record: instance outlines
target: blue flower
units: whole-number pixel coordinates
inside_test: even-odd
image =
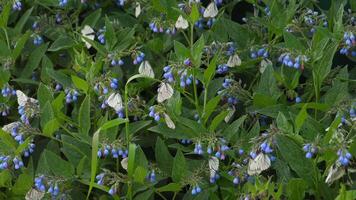
[[[12,7],[14,11],[20,11],[22,8],[22,4],[20,0],[16,0],[13,4],[13,6]]]

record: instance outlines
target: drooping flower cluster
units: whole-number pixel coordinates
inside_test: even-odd
[[[1,93],[3,97],[7,97],[16,96],[16,90],[14,90],[11,86],[7,85],[6,85],[1,89]]]
[[[309,60],[306,56],[302,55],[297,55],[299,56],[294,57],[289,53],[282,53],[278,59],[279,62],[288,67],[289,67],[297,69],[301,68],[304,69],[304,63],[308,61]]]
[[[105,37],[105,30],[106,32],[105,27],[104,27],[100,29],[99,29],[97,33],[97,37],[98,41],[102,44],[105,44],[105,40],[106,42]]]
[[[197,185],[193,187],[191,191],[192,196],[193,195],[196,195],[200,193],[201,193],[202,190],[200,186],[198,185]]]
[[[149,116],[153,118],[154,118],[154,120],[158,122],[158,120],[159,122],[161,118],[160,114],[161,113],[156,111],[154,106],[151,106],[149,109],[150,113],[149,111]]]
[[[37,46],[41,45],[43,43],[43,39],[39,34],[38,36],[37,34],[33,36],[34,40],[33,38],[33,44]]]
[[[149,28],[155,33],[164,33],[168,35],[175,35],[177,31],[177,29],[175,28],[173,23],[169,22],[166,21],[168,20],[156,19],[149,23]]]
[[[133,59],[133,64],[135,65],[139,64],[144,60],[145,56],[146,55],[142,52],[138,52],[132,55],[132,56],[134,60]]]
[[[46,192],[50,194],[52,198],[56,198],[59,195],[60,191],[59,183],[53,178],[53,179],[48,178],[50,177],[46,177],[43,175],[39,175],[41,176],[36,177],[34,181],[36,189],[42,192]]]
[[[20,11],[22,8],[22,4],[20,0],[15,0],[12,6],[12,9],[15,11]]]
[[[107,145],[102,145],[102,147],[98,149],[98,150],[97,154],[98,158],[103,158],[108,157],[111,153],[112,158],[119,158],[120,155],[122,158],[126,158],[128,155],[128,150],[126,148],[120,147],[116,145],[112,144],[112,145],[105,144]]]
[[[251,52],[250,56],[252,59],[261,58],[268,58],[269,54],[267,49],[263,47],[261,49],[260,47],[257,51],[255,50],[251,50]]]
[[[66,6],[68,4],[68,0],[59,0],[59,6],[62,7]]]
[[[303,151],[306,152],[305,157],[309,159],[313,157],[317,152],[318,148],[314,145],[309,143],[307,145],[306,143],[303,147]]]
[[[345,32],[343,37],[344,43],[343,41],[343,46],[340,51],[340,54],[347,55],[349,55],[350,54],[351,56],[356,57],[356,49],[352,50],[352,48],[356,46],[356,40],[355,35],[351,32]]]
[[[4,156],[6,155],[0,155],[0,169],[7,169],[11,167],[12,167],[16,170],[17,170],[23,167],[24,165],[23,160],[22,162],[21,158],[17,157],[16,156],[12,158],[12,157],[13,156],[8,155]],[[11,164],[11,159],[12,159],[12,163]]]
[[[152,183],[156,181],[156,177],[155,170],[153,169],[147,174],[146,178],[148,181]]]
[[[352,157],[352,156],[347,149],[339,149],[337,152],[338,158],[338,162],[343,166],[347,166],[349,164],[350,160]]]
[[[79,92],[75,89],[67,88],[65,89],[66,99],[66,103],[68,104],[74,102],[76,102],[78,100]]]

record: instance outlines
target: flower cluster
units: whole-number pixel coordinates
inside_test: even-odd
[[[59,6],[62,7],[66,6],[68,4],[68,0],[59,0]]]
[[[349,164],[350,160],[352,157],[352,155],[345,149],[339,149],[337,152],[338,157],[339,155],[338,160],[338,162],[343,166],[347,166]]]
[[[196,195],[200,193],[202,190],[199,185],[197,185],[193,187],[191,193],[192,195]]]
[[[0,169],[5,169],[9,168],[10,163],[8,162],[11,160],[11,156],[7,155],[8,156],[0,155]],[[12,160],[13,166],[15,170],[17,170],[23,167],[24,165],[23,161],[19,158],[18,157],[14,157]]]
[[[177,30],[174,26],[170,25],[164,25],[164,24],[157,21],[156,21],[149,23],[149,28],[155,33],[165,33],[169,35],[175,35],[177,31]]]
[[[264,58],[268,58],[269,54],[267,50],[265,50],[267,49],[263,47],[261,48],[256,51],[252,50],[250,56],[253,60],[254,59],[261,57]]]
[[[183,144],[190,144],[191,142],[191,140],[187,139],[182,139],[179,141]]]
[[[110,64],[112,65],[110,66],[121,66],[125,63],[124,62],[121,58],[114,58],[112,59]]]
[[[116,0],[116,4],[121,7],[124,6],[127,0]]]
[[[20,118],[22,122],[26,124],[30,124],[30,122],[29,120],[37,114],[39,113],[39,108],[38,104],[32,103],[33,102],[29,102],[24,105],[19,105],[18,108],[18,113],[20,114]]]
[[[20,0],[15,0],[12,6],[12,9],[15,11],[20,11],[22,8],[22,4]]]
[[[47,189],[47,193],[48,193],[53,197],[51,198],[56,198],[59,194],[60,193],[60,189],[57,182],[50,180],[43,175],[36,177],[34,183],[35,181],[35,185],[36,189],[42,192],[46,192]]]
[[[16,95],[16,90],[15,90],[11,87],[9,85],[5,85],[1,90],[1,93],[3,97],[17,96]]]
[[[270,146],[270,144],[266,141],[264,141],[260,146],[261,151],[266,154],[272,153],[273,151],[273,150]]]
[[[356,42],[355,35],[351,32],[345,32],[343,37],[344,41],[343,47],[341,48],[340,53],[341,54],[346,55],[351,54],[351,56],[356,57],[356,50],[354,50],[350,52],[350,48],[351,50],[355,45],[356,47]]]
[[[167,81],[171,83],[174,82],[174,78],[171,66],[168,65],[163,68],[164,73],[163,76]]]
[[[139,64],[144,60],[145,56],[146,55],[142,52],[139,52],[134,55],[134,59],[133,64],[135,65]]]
[[[308,58],[307,57],[303,55],[299,55],[294,58],[290,53],[282,53],[278,59],[279,62],[286,66],[290,67],[294,67],[295,69],[299,69],[301,67],[303,70],[304,62],[308,62]]]
[[[219,65],[218,66],[218,67],[216,71],[217,74],[224,74],[228,72],[229,68],[227,64],[221,64]]]
[[[153,118],[154,118],[154,120],[158,122],[158,120],[159,122],[161,117],[160,116],[160,112],[156,112],[155,109],[154,105],[153,107],[152,105],[149,109],[150,113],[149,111],[149,116]]]
[[[98,40],[101,44],[105,44],[105,27],[103,28],[98,30],[97,34],[97,38]]]
[[[39,35],[34,35],[33,44],[37,46],[41,45],[43,42],[43,38]]]
[[[0,103],[0,110],[1,116],[7,116],[10,112],[10,107],[5,104],[6,103]]]
[[[151,173],[150,171],[146,177],[147,180],[152,183],[156,181],[156,177],[155,170],[151,170]]]
[[[31,153],[35,152],[34,151],[35,145],[33,142],[29,143],[28,147],[23,151],[24,158],[25,157],[29,157]]]
[[[115,145],[103,145],[103,147],[99,149],[98,148],[97,156],[100,158],[108,157],[110,154],[111,152],[112,157],[115,158],[119,158],[120,155],[122,158],[126,158],[128,155],[128,150],[123,148],[116,147]]]
[[[184,88],[187,86],[191,85],[193,77],[194,76],[190,75],[188,77],[187,73],[183,73],[185,72],[181,73],[180,81],[180,85],[183,89]]]
[[[77,90],[68,88],[66,90],[65,88],[66,99],[66,103],[68,104],[74,102],[76,102],[78,100],[79,92]]]
[[[306,152],[305,157],[309,159],[313,157],[317,152],[317,147],[315,145],[308,143],[309,144],[305,144],[303,147],[303,151]]]
[[[199,142],[195,144],[194,151],[195,154],[202,155],[203,154],[203,150],[202,146],[200,142]]]

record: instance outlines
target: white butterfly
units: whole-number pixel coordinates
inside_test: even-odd
[[[231,67],[240,66],[241,64],[241,60],[237,54],[234,55],[229,57],[229,59],[227,63],[228,66]]]
[[[164,113],[164,116],[166,124],[169,128],[174,129],[175,129],[175,125],[173,121],[171,119],[168,114]]]
[[[203,17],[208,18],[212,18],[216,17],[218,13],[218,9],[215,3],[213,2],[211,2],[205,10],[203,14]]]
[[[143,75],[147,76],[151,78],[154,78],[154,72],[149,62],[147,61],[143,61],[140,65],[139,69],[139,73]]]
[[[271,162],[268,156],[269,155],[262,154],[264,153],[259,153],[259,155],[257,155],[255,159],[250,159],[248,165],[248,169],[247,171],[249,175],[254,175],[259,174],[263,171],[269,168],[271,164]]]
[[[173,88],[172,87],[169,83],[162,82],[159,87],[158,89],[158,93],[157,100],[160,104],[161,103],[166,100],[171,98],[174,92]]]
[[[340,178],[345,174],[345,170],[344,168],[340,168],[339,164],[333,164],[329,169],[327,179],[326,177],[325,183],[331,184],[331,183]]]
[[[121,165],[123,169],[127,170],[128,168],[128,158],[126,157],[127,158],[123,158],[121,162]]]
[[[25,200],[40,200],[44,197],[45,193],[37,190],[33,188],[31,188],[27,193],[25,197]]]
[[[94,31],[89,25],[85,25],[83,29],[81,31],[82,36],[88,39],[93,40],[94,40],[95,36],[95,32]],[[88,49],[91,47],[91,44],[87,42],[83,37],[82,39],[83,43],[84,41],[86,46]]]
[[[260,69],[259,70],[261,74],[263,73],[268,66],[268,65],[272,65],[272,62],[271,61],[267,59],[263,59],[260,64]]]
[[[13,129],[13,128],[17,127],[22,123],[20,122],[16,121],[18,122],[13,122],[4,126],[3,126],[2,130],[6,132],[11,133]]]
[[[107,102],[107,104],[116,111],[120,111],[123,107],[123,104],[121,95],[118,93],[113,93],[108,97]]]
[[[36,99],[27,97],[22,91],[18,90],[16,92],[18,104],[21,106],[25,106],[26,104],[26,103],[30,102],[31,103],[36,104],[38,103],[38,99],[37,101]]]
[[[210,177],[215,177],[216,174],[219,169],[219,160],[218,158],[213,156],[213,158],[212,156],[209,160],[209,163]]]
[[[225,118],[224,119],[225,122],[228,123],[234,114],[236,110],[234,105],[233,107],[228,109],[229,111]]]
[[[136,18],[140,15],[141,11],[141,8],[140,3],[136,2],[135,12],[135,16]]]
[[[178,29],[187,29],[189,25],[187,20],[185,19],[184,18],[182,15],[180,15],[177,20],[175,24],[175,27]]]

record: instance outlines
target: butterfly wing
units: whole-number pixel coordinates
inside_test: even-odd
[[[107,104],[116,111],[118,111],[122,109],[123,107],[121,95],[118,93],[112,93],[107,100]]]
[[[16,92],[18,104],[21,106],[24,106],[27,102],[29,98],[22,92],[22,91],[18,90]]]
[[[83,29],[81,30],[82,36],[90,40],[94,40],[95,36],[94,34],[94,30],[88,25],[85,25]],[[89,49],[91,46],[91,44],[87,42],[83,37],[82,40],[84,42],[85,42],[87,48]]]
[[[25,197],[25,200],[41,200],[44,196],[45,193],[37,190],[33,188],[31,188],[27,193]]]
[[[219,168],[219,162],[218,158],[217,158],[213,156],[213,158],[212,156],[209,160],[209,163],[210,177],[215,177],[215,175],[217,172]]]
[[[174,123],[169,116],[169,114],[168,116],[165,112],[164,115],[164,116],[166,124],[169,128],[174,129],[175,129],[175,124]]]
[[[254,175],[259,174],[263,171],[269,168],[271,164],[271,162],[268,156],[262,153],[261,153],[254,159],[250,159],[248,166],[248,174],[250,175]]]
[[[177,20],[175,24],[175,27],[178,29],[187,29],[189,25],[187,20],[185,19],[184,18],[182,15],[180,15]]]
[[[203,14],[203,17],[206,18],[212,18],[216,17],[218,13],[218,9],[215,3],[213,2],[211,2],[205,10]]]
[[[13,122],[9,124],[8,124],[4,126],[3,126],[2,130],[6,132],[11,133],[13,129],[13,128],[17,127],[22,123],[18,122]]]
[[[166,100],[171,98],[173,94],[173,89],[169,83],[166,83],[162,82],[158,90],[158,93],[157,100],[160,104],[161,103]]]
[[[139,68],[139,73],[148,77],[153,78],[154,78],[154,72],[149,62],[147,61],[143,61],[145,62],[142,62]]]

